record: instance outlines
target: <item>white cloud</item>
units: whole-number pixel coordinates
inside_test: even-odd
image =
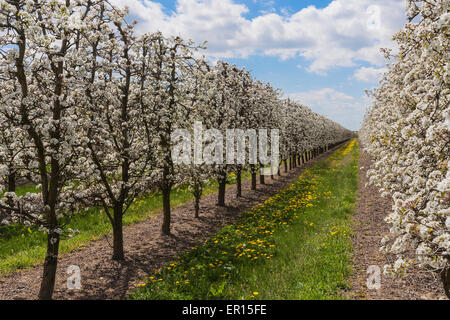
[[[380,81],[383,74],[388,69],[384,68],[363,67],[361,68],[356,70],[353,76],[353,78],[354,78],[360,81],[370,83],[374,83]]]
[[[315,112],[324,115],[333,120],[352,130],[359,130],[366,107],[369,103],[369,99],[365,96],[356,98],[347,94],[331,88],[322,88],[324,89],[287,94],[286,97],[288,97],[295,101],[297,101],[310,108]]]
[[[168,34],[185,36],[199,42],[208,40],[208,54],[217,58],[246,57],[255,54],[271,55],[286,59],[302,56],[310,61],[307,71],[323,74],[336,67],[352,67],[361,62],[365,62],[381,67],[384,62],[379,47],[392,47],[391,36],[404,24],[404,0],[334,0],[327,7],[319,9],[311,5],[289,16],[284,10],[281,15],[273,12],[264,13],[252,19],[245,18],[248,8],[231,0],[178,0],[175,12],[166,14],[162,5],[148,0],[113,0],[116,4],[129,6],[132,16],[139,21],[138,28],[140,32],[162,31]],[[269,6],[272,2],[266,2]]]

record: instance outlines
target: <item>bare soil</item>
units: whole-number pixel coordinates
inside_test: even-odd
[[[410,269],[405,276],[400,278],[393,278],[382,275],[383,265],[393,262],[390,257],[379,252],[382,238],[389,233],[389,226],[384,220],[393,207],[390,199],[383,198],[375,187],[368,185],[367,171],[372,163],[367,153],[360,149],[360,162],[358,191],[359,197],[354,218],[353,253],[353,274],[350,280],[353,289],[345,293],[350,299],[367,300],[427,300],[444,299],[445,295],[439,278],[435,274],[415,268]],[[381,286],[379,290],[368,290],[366,282],[368,277],[367,270],[372,265],[381,267]]]
[[[124,248],[126,256],[123,262],[112,261],[112,235],[87,244],[85,248],[65,254],[59,260],[53,299],[125,299],[130,290],[136,287],[137,283],[147,275],[152,273],[167,263],[173,261],[177,256],[202,243],[223,227],[236,222],[242,213],[272,196],[295,181],[304,169],[334,152],[339,146],[323,154],[304,165],[288,172],[272,181],[270,177],[266,178],[266,185],[258,185],[256,192],[250,189],[250,181],[244,181],[242,186],[243,198],[236,198],[236,185],[230,186],[226,191],[226,207],[216,207],[217,195],[213,193],[203,198],[200,205],[200,219],[194,219],[193,203],[189,203],[172,211],[172,236],[163,236],[160,232],[162,221],[162,215],[147,220],[124,228]],[[20,271],[0,279],[0,300],[11,299],[37,299],[42,273],[42,264],[35,267]],[[81,270],[81,282],[82,288],[78,290],[67,290],[67,268],[72,265],[78,265]]]

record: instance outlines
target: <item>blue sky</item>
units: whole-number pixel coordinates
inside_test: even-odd
[[[138,21],[138,31],[142,33],[160,30],[168,35],[179,35],[200,42],[208,39],[208,49],[205,53],[211,61],[221,59],[248,68],[257,79],[270,82],[274,87],[282,89],[285,96],[295,99],[321,114],[325,115],[352,130],[359,129],[365,109],[370,102],[365,96],[364,90],[376,87],[386,64],[379,50],[382,46],[396,50],[391,36],[405,24],[404,0],[318,0],[314,1],[300,0],[114,0],[116,4],[129,6],[130,16]]]
[[[323,8],[329,5],[330,0],[318,0],[314,1],[296,0],[256,0],[258,1],[250,0],[237,0],[233,2],[237,4],[242,4],[246,6],[250,11],[244,15],[247,18],[254,18],[262,14],[275,11],[276,12],[282,13],[281,10],[285,10],[291,14],[297,12],[306,7],[313,5],[318,8]],[[152,2],[158,2],[164,6],[164,11],[168,14],[176,11],[177,0],[155,0]]]

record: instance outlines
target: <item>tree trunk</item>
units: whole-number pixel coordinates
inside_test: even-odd
[[[199,219],[199,211],[200,207],[199,206],[200,200],[200,196],[196,195],[195,196],[195,200],[194,204],[195,212],[195,218]]]
[[[263,185],[265,184],[265,177],[263,173],[263,171],[264,167],[261,167],[260,170],[260,184]]]
[[[194,190],[193,194],[194,196],[194,200],[195,218],[197,219],[199,218],[200,202],[200,201],[203,191],[201,183],[197,182],[194,185]]]
[[[284,162],[284,168],[286,174],[288,171],[287,158]]]
[[[225,200],[226,182],[226,175],[222,173],[218,180],[219,186],[218,198],[218,202],[217,205],[223,207],[225,206]]]
[[[242,197],[242,177],[241,170],[239,169],[236,174],[237,176],[237,192],[236,196],[237,198]]]
[[[171,186],[166,186],[162,188],[163,202],[163,219],[162,230],[161,230],[163,235],[170,235],[171,214],[170,201]]]
[[[446,267],[441,273],[441,278],[443,285],[445,293],[449,299],[450,297],[450,267]]]
[[[251,170],[252,181],[251,184],[251,190],[256,190],[257,184],[257,175],[255,171],[256,171],[255,165],[252,165],[250,166]]]
[[[58,259],[59,245],[59,234],[54,233],[47,235],[47,250],[44,265],[43,275],[39,295],[39,300],[51,300],[53,294],[55,282],[57,266]],[[57,240],[52,244],[52,238]]]
[[[123,224],[122,205],[116,205],[114,209],[114,214],[113,237],[113,257],[112,259],[116,261],[120,261],[124,260],[123,237]]]
[[[15,173],[11,173],[8,177],[8,192],[15,192],[16,190],[16,175]]]
[[[219,182],[219,186],[218,201],[217,205],[223,207],[225,206],[225,199],[226,183],[224,182]]]

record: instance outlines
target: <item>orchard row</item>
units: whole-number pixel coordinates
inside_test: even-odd
[[[382,250],[397,257],[392,266],[386,266],[386,272],[402,273],[409,265],[416,265],[441,274],[447,296],[450,296],[450,173],[449,169],[450,147],[450,67],[449,52],[450,16],[448,0],[431,0],[429,1],[409,1],[407,6],[409,21],[404,28],[393,37],[399,48],[399,53],[394,55],[386,50],[386,56],[392,60],[381,82],[381,86],[372,93],[374,104],[367,112],[361,135],[365,148],[375,160],[373,168],[369,171],[370,181],[380,188],[384,196],[391,197],[394,202],[392,213],[385,220],[391,224],[390,235],[383,239]]]

